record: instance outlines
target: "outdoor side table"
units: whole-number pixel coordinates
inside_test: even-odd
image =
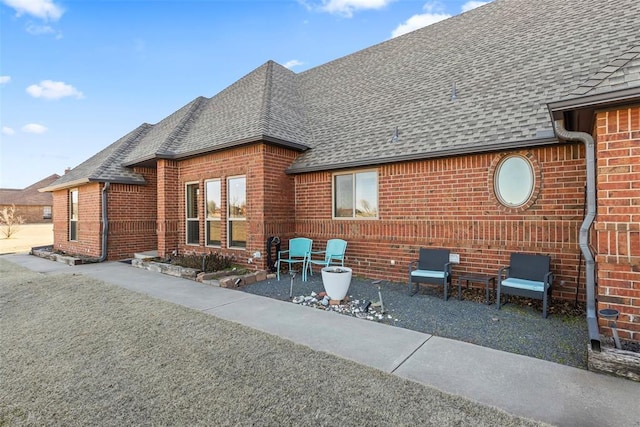
[[[458,281],[458,299],[461,300],[461,286],[463,281],[466,281],[467,290],[469,286],[469,282],[477,282],[484,283],[485,287],[486,295],[486,304],[489,305],[490,304],[489,295],[489,284],[491,281],[494,294],[495,292],[495,276],[477,273],[467,273],[459,276]]]

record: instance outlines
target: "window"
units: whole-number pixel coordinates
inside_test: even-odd
[[[334,175],[334,218],[377,218],[378,214],[377,172],[373,171]]]
[[[518,207],[524,205],[530,198],[533,192],[535,182],[533,168],[530,162],[524,157],[517,155],[513,155],[507,157],[502,160],[496,169],[494,177],[494,190],[497,198],[504,206],[511,207]]]
[[[199,244],[199,229],[198,206],[198,199],[199,187],[197,183],[190,183],[186,185],[186,243],[195,245]]]
[[[219,179],[215,180],[206,181],[205,185],[206,197],[206,203],[205,207],[206,215],[206,246],[221,246],[221,183]]]
[[[44,206],[43,209],[43,219],[51,219],[52,217],[52,207],[50,206]]]
[[[74,189],[69,191],[69,241],[78,241],[78,226],[77,228],[78,220],[78,190]]]
[[[228,247],[246,248],[247,238],[246,209],[246,177],[234,177],[228,179],[227,185],[228,201]]]

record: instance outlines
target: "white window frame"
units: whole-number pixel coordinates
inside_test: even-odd
[[[240,222],[246,222],[247,220],[246,212],[247,208],[247,179],[246,175],[240,175],[236,176],[231,176],[226,179],[227,191],[226,190],[227,197],[227,220],[226,218],[227,226],[227,247],[231,249],[246,249],[247,243],[248,243],[246,238],[243,245],[233,245],[232,223],[237,221]],[[238,217],[232,216],[231,209],[232,185],[232,181],[240,178],[244,179],[245,190],[244,194],[245,212],[245,217]]]
[[[527,157],[519,154],[510,154],[512,155],[505,156],[498,164],[494,173],[494,194],[498,201],[504,206],[510,208],[516,208],[524,206],[530,201],[535,189],[536,183],[536,179],[534,167]],[[500,188],[500,174],[505,164],[512,159],[518,159],[524,162],[528,168],[528,173],[530,181],[526,196],[520,200],[513,202],[505,198],[505,190]],[[521,179],[515,180],[512,179],[507,181],[510,185],[519,184],[523,181]]]
[[[184,187],[185,191],[185,233],[185,244],[193,246],[199,246],[200,242],[199,222],[198,207],[198,198],[200,191],[200,187],[199,182],[186,182]],[[189,217],[189,193],[190,195],[189,188],[192,186],[196,186],[195,195],[196,199],[194,204],[196,217]],[[197,242],[189,242],[189,227],[190,223],[197,223],[198,227],[198,237]]]
[[[69,189],[69,195],[68,193],[69,201],[69,241],[78,241],[79,204],[79,192],[77,188]],[[74,193],[75,195],[76,216],[74,219]]]
[[[204,202],[205,204],[204,208],[205,216],[205,246],[212,247],[221,247],[222,243],[222,211],[222,179],[217,178],[215,179],[211,179],[205,180],[204,184],[205,192]],[[209,210],[208,206],[209,198],[209,183],[214,183],[217,182],[219,187],[217,196],[219,204],[218,209],[221,212],[219,217],[209,215]],[[220,239],[218,244],[210,244],[210,237],[209,235],[210,231],[209,223],[215,221],[219,223],[220,235]]]
[[[43,219],[52,219],[52,206],[44,206],[43,209]]]
[[[366,169],[368,170],[346,171],[332,174],[332,218],[338,220],[375,220],[379,219],[379,174],[377,169]],[[356,199],[357,185],[357,175],[365,173],[375,173],[376,183],[375,194],[376,210],[374,216],[357,216],[357,203]],[[336,181],[337,177],[342,176],[348,176],[348,175],[352,176],[352,192],[353,196],[352,205],[352,216],[344,217],[346,216],[336,216],[337,200],[336,201],[337,194]]]

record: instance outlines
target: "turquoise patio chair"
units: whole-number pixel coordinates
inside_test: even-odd
[[[312,265],[320,265],[323,267],[327,267],[331,265],[339,265],[344,267],[344,260],[347,244],[346,240],[338,239],[332,239],[328,240],[324,251],[319,251],[311,252],[307,263],[308,270],[311,275],[313,274],[312,269]],[[318,256],[314,259],[314,255]]]
[[[277,270],[278,280],[280,280],[280,267],[282,263],[289,263],[289,271],[291,271],[291,265],[297,263],[301,263],[302,278],[303,282],[307,280],[307,276],[306,271],[308,258],[312,248],[313,241],[308,238],[294,238],[289,240],[289,250],[278,251],[278,266]]]

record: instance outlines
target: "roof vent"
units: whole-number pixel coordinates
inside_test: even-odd
[[[457,101],[457,96],[456,83],[454,82],[453,84],[451,96],[450,100],[453,102]]]
[[[391,138],[391,142],[394,143],[398,142],[399,136],[398,127],[396,126],[394,130],[393,134]]]

